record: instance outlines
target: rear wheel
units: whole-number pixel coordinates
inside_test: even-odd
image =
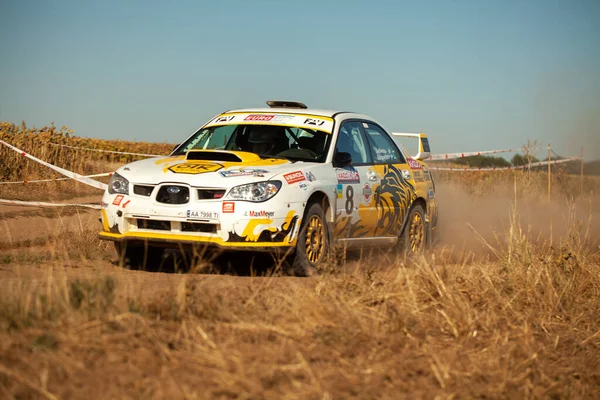
[[[410,210],[407,221],[399,241],[399,251],[400,255],[409,257],[413,255],[421,253],[425,248],[428,243],[429,230],[425,220],[425,213],[421,205],[415,205]]]
[[[319,269],[326,261],[329,251],[330,244],[328,228],[322,207],[317,203],[313,203],[309,207],[298,236],[294,258],[292,265],[292,271],[295,276],[309,276],[316,275]]]

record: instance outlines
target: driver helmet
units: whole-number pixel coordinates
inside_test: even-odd
[[[277,126],[251,126],[249,129],[248,138],[248,142],[251,146],[253,152],[258,153],[268,153],[274,148],[279,136]]]

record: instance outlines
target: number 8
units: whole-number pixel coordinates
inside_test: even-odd
[[[349,185],[346,189],[346,195],[347,199],[346,200],[345,209],[347,214],[351,214],[352,213],[353,205],[353,187]]]

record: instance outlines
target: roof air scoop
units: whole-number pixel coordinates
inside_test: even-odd
[[[266,102],[269,107],[272,108],[290,108],[303,109],[307,109],[307,107],[304,103],[292,101],[271,100]]]

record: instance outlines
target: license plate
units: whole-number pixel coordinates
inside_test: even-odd
[[[206,219],[219,219],[219,213],[217,212],[205,211],[191,210],[187,210],[187,218]]]

